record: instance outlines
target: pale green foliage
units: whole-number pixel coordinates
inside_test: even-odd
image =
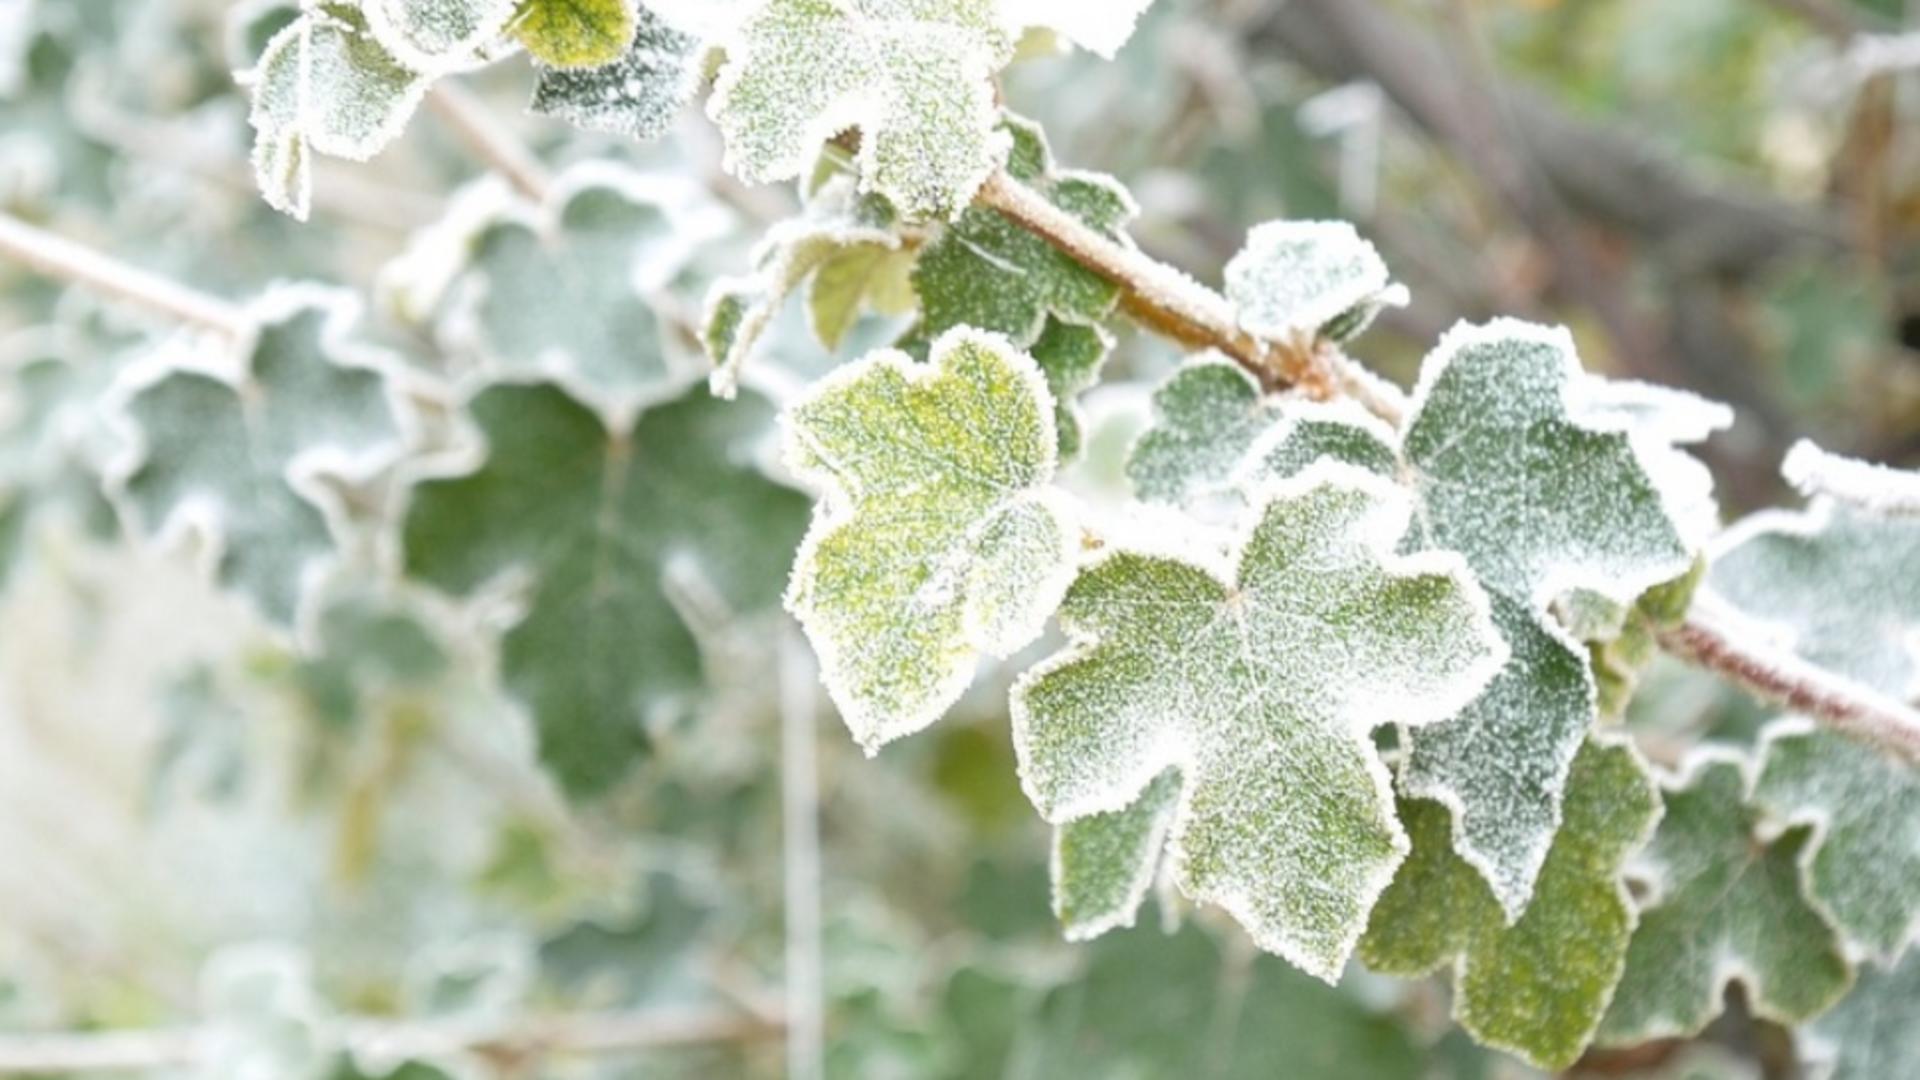
[[[1067,822],[1055,829],[1051,865],[1054,911],[1070,941],[1094,938],[1116,927],[1131,926],[1161,863],[1162,850],[1175,814],[1182,785],[1178,771],[1170,770],[1152,781],[1138,799],[1122,809],[1091,815]]]
[[[210,1080],[241,1080],[269,1076],[300,1080],[322,1080],[329,1055],[322,1007],[315,992],[309,963],[303,955],[281,946],[234,946],[213,955],[202,975],[202,1009],[210,1019],[208,1045],[198,1074]]]
[[[640,8],[631,42],[619,58],[605,65],[581,70],[541,66],[530,108],[536,113],[561,117],[581,127],[649,141],[666,133],[699,89],[706,50],[700,38],[673,28],[650,9]]]
[[[1000,0],[1003,17],[1010,27],[1052,29],[1081,47],[1111,60],[1131,36],[1140,15],[1152,4],[1153,0]]]
[[[1226,267],[1226,291],[1237,310],[1240,325],[1255,335],[1277,339],[1311,339],[1322,334],[1341,341],[1363,330],[1381,307],[1408,303],[1406,288],[1392,284],[1387,267],[1374,248],[1348,222],[1274,221],[1256,227],[1250,232],[1246,246]]]
[[[1920,1075],[1920,951],[1910,951],[1904,960],[1890,969],[1863,965],[1854,990],[1836,1006],[1802,1030],[1802,1056],[1809,1061],[1809,1074],[1821,1080],[1873,1080]]]
[[[638,0],[520,0],[510,31],[538,61],[549,67],[560,69],[594,68],[616,62],[634,39],[638,18]]]
[[[1920,770],[1869,747],[1793,719],[1776,724],[1765,733],[1753,803],[1768,815],[1783,822],[1815,827],[1806,865],[1806,887],[1813,902],[1848,939],[1886,964],[1894,962],[1920,930]]]
[[[482,49],[499,36],[515,13],[517,0],[361,0],[360,7],[370,32],[389,55],[412,70],[429,73],[455,69],[472,63]]]
[[[1327,980],[1335,978],[1365,923],[1366,913],[1407,850],[1383,768],[1367,734],[1379,723],[1432,724],[1473,697],[1503,658],[1481,594],[1453,556],[1394,557],[1390,550],[1408,524],[1409,507],[1402,493],[1352,468],[1329,463],[1259,499],[1242,542],[1224,568],[1202,552],[1184,558],[1114,549],[1080,574],[1059,616],[1074,645],[1026,674],[1014,691],[1015,737],[1025,789],[1044,817],[1057,824],[1127,806],[1164,769],[1180,767],[1184,791],[1170,841],[1175,878],[1189,897],[1225,906],[1262,946]]]
[[[165,539],[191,528],[210,543],[217,580],[249,597],[264,616],[282,625],[303,626],[308,597],[322,580],[347,527],[339,485],[362,481],[394,462],[406,444],[391,397],[390,358],[347,340],[358,311],[346,295],[308,287],[289,287],[267,294],[252,307],[260,330],[237,375],[169,363],[132,395],[125,406],[138,449],[119,469],[121,489],[140,527]]]
[[[1004,153],[1004,138],[995,136],[996,113],[991,77],[1012,55],[1012,41],[992,0],[769,0],[746,19],[727,44],[727,59],[708,109],[726,138],[730,167],[746,180],[764,182],[799,176],[823,141],[850,125],[861,128],[860,169],[864,189],[882,194],[910,218],[951,217],[965,205]]]
[[[1255,440],[1280,418],[1280,406],[1263,396],[1257,383],[1239,366],[1221,355],[1208,353],[1186,362],[1153,393],[1154,423],[1140,435],[1129,453],[1126,469],[1137,497],[1150,502],[1181,503],[1224,488]]]
[[[312,155],[316,153],[365,162],[395,137],[425,93],[430,79],[397,61],[369,31],[360,9],[348,3],[321,3],[309,8],[272,39],[248,78],[253,89],[250,122],[256,133],[253,162],[263,196],[276,208],[304,221],[311,205]]]
[[[1362,960],[1376,971],[1411,976],[1452,964],[1455,1018],[1482,1042],[1514,1050],[1542,1068],[1564,1069],[1582,1054],[1604,1014],[1624,965],[1636,913],[1619,876],[1622,863],[1648,836],[1661,811],[1658,791],[1647,768],[1629,746],[1589,740],[1576,758],[1567,782],[1563,824],[1555,837],[1526,912],[1512,925],[1480,874],[1452,851],[1449,813],[1442,804],[1421,800],[1401,803],[1401,814],[1412,840],[1413,852],[1377,905],[1359,949]]]
[[[778,595],[781,567],[801,534],[805,499],[767,479],[748,454],[771,411],[756,399],[721,404],[698,390],[644,412],[629,430],[610,431],[596,414],[551,385],[491,387],[472,400],[468,410],[487,444],[483,455],[467,474],[424,482],[415,489],[405,522],[404,553],[408,573],[456,594],[469,594],[508,571],[527,579],[527,611],[501,642],[501,670],[508,687],[527,705],[538,731],[542,758],[571,792],[592,795],[619,780],[647,746],[649,728],[688,709],[702,688],[703,654],[683,607],[716,598],[726,615],[746,617],[770,608]]]
[[[1920,472],[1900,470],[1827,452],[1808,440],[1801,440],[1790,449],[1782,465],[1782,473],[1793,486],[1809,498],[1828,497],[1868,512],[1883,515],[1911,515],[1920,513]]]
[[[1099,326],[1086,326],[1049,319],[1045,329],[1031,347],[1031,354],[1041,369],[1056,403],[1055,418],[1060,456],[1063,461],[1078,456],[1083,442],[1085,422],[1076,401],[1076,395],[1095,384],[1112,349],[1112,338]]]
[[[856,740],[870,751],[934,722],[968,686],[979,650],[1005,657],[1036,638],[1067,586],[1079,540],[1071,505],[1049,488],[1057,455],[1053,400],[1034,361],[993,335],[956,330],[935,343],[930,363],[922,367],[900,352],[878,352],[818,383],[787,417],[787,458],[794,468],[826,494],[795,565],[788,601],[820,653],[824,680]]]
[[[1853,975],[1837,935],[1803,895],[1800,862],[1810,840],[1807,829],[1795,829],[1764,845],[1752,836],[1758,816],[1747,804],[1748,783],[1742,761],[1703,751],[1683,777],[1664,789],[1665,815],[1651,843],[1629,870],[1651,888],[1627,954],[1626,967],[1598,1036],[1603,1043],[1621,1045],[1696,1034],[1720,1013],[1724,991],[1737,978],[1754,1013],[1780,1023],[1794,1024],[1817,1015],[1842,997]]]

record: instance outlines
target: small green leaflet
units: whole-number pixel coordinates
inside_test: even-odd
[[[321,582],[346,532],[345,507],[337,485],[364,482],[396,461],[408,444],[394,398],[392,357],[348,342],[359,308],[351,295],[310,286],[284,286],[255,301],[252,309],[259,331],[237,374],[164,361],[151,381],[141,381],[124,405],[138,448],[112,471],[137,525],[165,541],[191,529],[213,543],[212,570],[219,581],[247,596],[264,616],[282,625],[306,628],[309,597]]]
[[[1001,24],[995,0],[767,0],[724,42],[727,58],[708,108],[726,140],[729,169],[753,183],[798,177],[827,138],[853,125],[861,128],[860,169],[863,190],[885,195],[907,218],[950,218],[965,206],[1005,154],[1005,138],[996,134],[993,76],[1012,55],[1013,41]]]
[[[368,160],[398,134],[428,89],[430,78],[404,66],[374,38],[360,9],[349,3],[320,3],[304,10],[299,18],[273,37],[253,70],[240,76],[252,89],[251,124],[256,133],[252,161],[263,196],[270,205],[302,221],[310,213],[313,153],[361,161]]]
[[[521,0],[509,30],[537,61],[549,68],[576,69],[596,68],[618,61],[634,38],[638,21],[638,0]]]
[[[508,573],[525,580],[529,595],[525,614],[504,636],[500,664],[506,684],[529,707],[543,759],[570,793],[592,796],[617,782],[646,748],[649,728],[687,710],[702,690],[700,645],[683,612],[690,602],[709,603],[742,617],[769,610],[777,599],[782,569],[804,526],[806,499],[771,481],[752,463],[750,453],[772,410],[757,398],[722,404],[698,389],[646,411],[628,429],[611,431],[598,415],[550,384],[485,388],[468,409],[487,445],[484,453],[465,474],[418,484],[404,522],[404,559],[408,574],[463,596]]]
[[[856,739],[868,751],[930,725],[966,690],[980,650],[1005,657],[1037,637],[1071,580],[1079,537],[1072,506],[1049,485],[1057,460],[1054,402],[1034,361],[994,335],[958,329],[936,342],[927,366],[891,350],[878,352],[820,381],[786,417],[787,460],[826,495],[796,560],[788,600],[821,657],[823,679]]]
[[[1377,905],[1358,951],[1369,968],[1385,973],[1412,977],[1452,963],[1455,1018],[1482,1043],[1512,1050],[1543,1069],[1565,1069],[1582,1054],[1600,1022],[1622,972],[1636,916],[1619,876],[1625,858],[1646,840],[1661,812],[1659,793],[1649,771],[1629,745],[1588,740],[1576,758],[1566,785],[1564,820],[1542,869],[1527,913],[1511,925],[1481,875],[1452,851],[1449,813],[1442,804],[1421,800],[1402,803],[1401,816],[1412,838],[1413,852]]]
[[[1809,1075],[1824,1080],[1883,1080],[1920,1075],[1920,950],[1909,951],[1904,961],[1890,969],[1864,965],[1853,991],[1836,1006],[1799,1032],[1802,1054],[1809,1066]]]
[[[648,8],[639,9],[634,35],[625,52],[611,64],[582,70],[539,66],[539,75],[530,107],[534,113],[557,116],[584,128],[648,140],[664,136],[698,90],[703,76],[702,63],[707,51],[701,39],[673,28]]]
[[[1771,725],[1763,735],[1760,772],[1752,801],[1773,820],[1814,828],[1806,859],[1807,888],[1812,901],[1849,940],[1865,949],[1884,965],[1894,962],[1920,931],[1920,770],[1864,745],[1816,728],[1806,721],[1791,719]]]
[[[1089,940],[1117,927],[1130,927],[1161,863],[1162,851],[1175,814],[1182,785],[1179,773],[1171,769],[1153,780],[1139,798],[1120,810],[1089,815],[1060,825],[1055,832],[1051,856],[1052,906],[1069,940]]]
[[[1274,221],[1253,228],[1244,249],[1231,260],[1225,270],[1227,296],[1237,310],[1241,326],[1253,335],[1276,340],[1308,340],[1323,335],[1339,342],[1364,330],[1383,306],[1403,306],[1409,301],[1406,287],[1392,283],[1386,265],[1373,247],[1349,223],[1338,221]]]
[[[399,63],[417,72],[438,74],[473,65],[483,49],[499,37],[516,11],[516,0],[361,0],[359,7],[374,38]]]
[[[1137,439],[1130,451],[1125,469],[1137,496],[1144,501],[1179,504],[1225,489],[1256,439],[1280,420],[1281,405],[1265,398],[1255,380],[1235,363],[1216,353],[1206,353],[1187,361],[1153,392],[1153,422]]]
[[[1369,732],[1380,723],[1426,724],[1445,718],[1477,694],[1505,658],[1482,594],[1456,556],[1436,552],[1401,558],[1391,551],[1410,521],[1405,493],[1351,466],[1327,462],[1258,498],[1238,549],[1226,561],[1204,550],[1174,556],[1112,549],[1078,576],[1059,615],[1073,646],[1026,673],[1015,687],[1012,714],[1024,788],[1045,819],[1058,824],[1127,807],[1167,768],[1179,767],[1185,784],[1169,844],[1175,879],[1187,896],[1226,907],[1262,947],[1329,981],[1336,979],[1376,899],[1409,848]]]
[[[1084,438],[1085,421],[1077,401],[1077,395],[1095,384],[1112,349],[1113,339],[1103,328],[1066,323],[1051,318],[1031,349],[1031,354],[1041,369],[1056,403],[1055,417],[1060,458],[1065,461],[1079,456]]]
[[[1764,846],[1753,838],[1758,815],[1748,804],[1748,782],[1742,758],[1702,750],[1680,778],[1664,789],[1665,815],[1651,843],[1628,871],[1652,888],[1628,950],[1625,969],[1599,1033],[1602,1044],[1621,1045],[1696,1034],[1720,1013],[1724,991],[1735,978],[1743,984],[1747,1002],[1756,1015],[1788,1025],[1810,1019],[1836,1002],[1851,984],[1852,971],[1837,935],[1803,896],[1800,863],[1810,843],[1808,829],[1794,829]]]

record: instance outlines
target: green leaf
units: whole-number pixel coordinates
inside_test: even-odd
[[[1912,516],[1920,513],[1920,471],[1904,471],[1827,452],[1808,440],[1801,440],[1791,448],[1783,463],[1782,475],[1800,492],[1810,498],[1826,497],[1878,516]]]
[[[1071,506],[1048,485],[1057,461],[1054,403],[1035,362],[995,336],[963,329],[942,337],[924,367],[898,352],[880,351],[827,377],[791,410],[787,420],[787,460],[826,494],[796,562],[788,600],[821,657],[824,681],[858,742],[869,751],[930,725],[967,688],[979,650],[1006,656],[1035,639],[1068,585],[1079,538]]]
[[[1813,836],[1806,849],[1806,888],[1813,903],[1852,942],[1884,964],[1892,964],[1920,932],[1920,770],[1859,743],[1813,727],[1809,722],[1792,719],[1771,725],[1763,735],[1760,773],[1752,801],[1771,818],[1791,824],[1812,826]]]
[[[1045,329],[1031,348],[1031,354],[1042,371],[1055,402],[1055,417],[1060,458],[1064,461],[1078,456],[1083,442],[1085,422],[1076,400],[1078,394],[1094,385],[1112,349],[1113,341],[1104,329],[1094,326],[1082,326],[1050,319]]]
[[[999,163],[1005,139],[997,136],[992,77],[1012,55],[1012,41],[1001,25],[994,0],[769,0],[750,15],[727,44],[727,59],[708,107],[727,143],[729,168],[748,182],[769,182],[800,176],[824,140],[853,125],[862,131],[859,164],[863,190],[882,194],[910,218],[953,217]]]
[[[1226,488],[1255,440],[1278,421],[1282,410],[1277,402],[1266,399],[1254,379],[1235,363],[1214,352],[1189,359],[1153,392],[1153,423],[1139,436],[1129,453],[1126,469],[1137,496],[1144,501],[1179,504]]]
[[[1179,772],[1170,769],[1152,781],[1138,799],[1120,810],[1089,815],[1060,825],[1055,831],[1051,864],[1053,888],[1052,906],[1069,940],[1089,940],[1117,927],[1132,927],[1138,910],[1160,867],[1162,850],[1175,815],[1182,786]]]
[[[401,64],[369,31],[360,9],[348,3],[319,3],[272,38],[253,71],[245,76],[252,89],[250,122],[256,133],[252,162],[264,197],[271,206],[304,221],[310,209],[313,153],[361,161],[369,159],[397,136],[426,92],[431,79]]]
[[[1310,340],[1318,335],[1344,341],[1366,327],[1383,306],[1403,306],[1409,301],[1406,288],[1392,283],[1387,267],[1376,251],[1349,223],[1337,221],[1273,221],[1253,228],[1246,245],[1229,263],[1225,271],[1227,296],[1236,308],[1241,326],[1256,336],[1281,340]]]
[[[597,68],[618,61],[634,39],[638,21],[638,0],[522,0],[509,30],[538,62],[555,69]]]
[[[619,780],[647,747],[649,727],[688,709],[702,689],[702,652],[681,608],[689,597],[717,597],[720,605],[740,617],[767,610],[778,595],[781,567],[801,535],[805,497],[768,480],[750,461],[750,448],[768,421],[770,409],[757,399],[721,404],[698,389],[648,410],[626,430],[611,431],[595,413],[552,385],[488,387],[468,407],[487,447],[467,473],[417,486],[404,523],[404,558],[408,574],[463,596],[510,571],[528,582],[527,610],[500,643],[503,680],[533,714],[542,758],[572,794],[595,795]]]
[[[359,307],[350,295],[307,285],[271,291],[252,306],[259,333],[236,374],[167,363],[126,402],[125,411],[137,434],[137,448],[114,471],[138,527],[166,542],[191,529],[212,543],[211,568],[219,582],[247,596],[264,616],[285,626],[306,627],[309,600],[330,569],[348,528],[340,485],[363,482],[390,466],[406,448],[391,381],[392,357],[348,341]]]
[[[1435,723],[1475,696],[1504,658],[1481,592],[1455,556],[1433,553],[1402,559],[1391,552],[1409,523],[1410,505],[1402,492],[1352,467],[1329,462],[1264,492],[1226,565],[1209,552],[1162,556],[1116,547],[1079,575],[1059,616],[1074,646],[1023,675],[1013,694],[1014,728],[1024,787],[1044,818],[1057,824],[1126,807],[1163,771],[1178,766],[1185,786],[1171,841],[1175,880],[1188,896],[1225,907],[1262,947],[1329,981],[1337,976],[1375,900],[1408,850],[1369,731],[1381,723]]]
[[[1576,758],[1567,782],[1564,816],[1526,912],[1512,925],[1480,874],[1451,850],[1450,814],[1442,804],[1421,800],[1402,803],[1401,816],[1412,838],[1413,852],[1377,905],[1358,951],[1366,965],[1384,973],[1415,977],[1450,962],[1454,973],[1454,1017],[1482,1043],[1514,1051],[1542,1069],[1565,1069],[1581,1055],[1600,1022],[1622,972],[1636,915],[1620,878],[1622,863],[1647,839],[1661,811],[1660,795],[1645,764],[1628,745],[1589,740]]]
[[[624,53],[612,63],[582,70],[537,65],[539,75],[530,107],[537,114],[558,116],[582,128],[649,140],[665,135],[698,90],[704,73],[705,43],[696,36],[676,30],[650,9],[640,8],[634,33]]]
[[[1758,815],[1747,803],[1748,782],[1742,759],[1704,751],[1677,782],[1664,789],[1665,815],[1654,838],[1630,872],[1652,889],[1628,950],[1626,967],[1598,1037],[1603,1044],[1622,1045],[1699,1033],[1720,1011],[1724,992],[1735,979],[1742,983],[1747,1003],[1755,1015],[1789,1025],[1805,1021],[1831,1006],[1849,987],[1853,974],[1836,934],[1804,897],[1799,866],[1810,841],[1807,829],[1794,829],[1768,844],[1754,838]]]
[[[1096,325],[1111,314],[1119,298],[1119,288],[1080,264],[1065,252],[993,209],[972,206],[941,231],[923,250],[912,277],[922,305],[922,337],[933,338],[958,325],[1000,332],[1020,348],[1030,347],[1038,340],[1050,318],[1074,324]],[[1013,144],[1007,167],[1010,174],[1061,209],[1103,235],[1130,246],[1122,229],[1138,212],[1127,191],[1110,178],[1096,174],[1057,172],[1040,128],[1028,121],[1008,114],[1000,125]]]
[[[1809,1064],[1809,1074],[1827,1080],[1873,1080],[1920,1075],[1920,951],[1914,951],[1893,968],[1863,967],[1853,990],[1836,1006],[1800,1031],[1802,1054]]]
[[[368,27],[379,44],[402,65],[419,72],[440,73],[476,63],[483,48],[498,39],[515,13],[517,0],[362,0],[360,7]]]

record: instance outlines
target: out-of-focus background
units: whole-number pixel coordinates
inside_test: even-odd
[[[865,761],[811,690],[804,657],[778,627],[713,634],[705,703],[610,799],[569,805],[536,763],[525,719],[496,687],[495,622],[368,572],[337,592],[305,650],[205,582],[192,547],[133,543],[107,483],[126,447],[112,414],[120,376],[157,350],[214,348],[176,327],[0,261],[0,1071],[92,1061],[128,1075],[267,1077],[587,1077],[779,1075],[790,1055],[782,1020],[816,1005],[826,1013],[828,1076],[1509,1077],[1531,1072],[1448,1031],[1443,987],[1355,975],[1331,990],[1255,953],[1231,927],[1167,901],[1155,916],[1178,930],[1065,945],[1047,909],[1046,833],[1017,789],[998,670],[938,729]],[[1920,18],[1895,0],[1162,0],[1117,61],[1042,55],[1008,75],[1006,103],[1042,121],[1063,164],[1115,173],[1144,206],[1135,235],[1146,249],[1211,281],[1252,224],[1275,217],[1350,218],[1376,243],[1415,299],[1358,346],[1362,357],[1402,380],[1454,320],[1510,314],[1571,325],[1590,368],[1690,388],[1734,405],[1740,422],[1706,449],[1728,515],[1782,500],[1776,465],[1793,438],[1895,464],[1920,458]],[[223,0],[0,0],[0,209],[211,294],[242,300],[280,279],[337,282],[369,297],[368,334],[424,370],[447,366],[436,337],[384,302],[383,271],[481,169],[432,109],[371,164],[319,163],[313,221],[299,225],[259,201],[248,165],[247,99],[232,78],[259,50]],[[714,133],[693,114],[665,141],[643,147],[526,115],[527,66],[506,64],[461,81],[549,163],[607,159],[699,178],[734,224],[677,288],[692,311],[711,277],[744,269],[755,237],[794,205],[787,191],[743,189],[720,172]],[[1791,1075],[1781,1034],[1736,1010],[1697,1044],[1588,1059],[1591,1076]],[[1658,669],[1634,712],[1645,744],[1752,734],[1755,712],[1682,672]],[[1110,469],[1139,401],[1094,394],[1091,475]],[[1113,374],[1151,374],[1171,362],[1164,345],[1129,339]],[[796,372],[824,366],[802,329],[773,341]]]

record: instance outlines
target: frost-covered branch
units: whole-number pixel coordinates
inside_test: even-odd
[[[521,194],[530,200],[543,201],[551,185],[551,174],[532,151],[501,126],[472,94],[451,81],[441,83],[427,98],[428,104],[474,156],[496,170]]]
[[[249,335],[252,323],[240,307],[113,258],[8,215],[0,213],[0,256],[12,259],[39,274],[79,284],[162,315],[221,333],[237,340]]]

